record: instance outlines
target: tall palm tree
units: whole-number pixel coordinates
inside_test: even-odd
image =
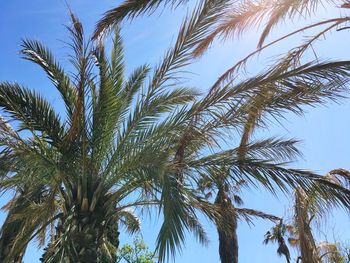
[[[197,93],[188,88],[178,88],[168,92],[158,93],[164,84],[174,77],[174,70],[189,60],[186,52],[210,23],[212,13],[207,5],[203,5],[184,23],[175,48],[167,53],[163,63],[156,69],[146,97],[137,97],[149,70],[147,66],[140,67],[133,73],[128,81],[123,81],[123,66],[121,42],[118,34],[115,39],[110,64],[104,56],[104,50],[102,45],[95,49],[89,43],[84,41],[83,30],[79,21],[72,15],[73,27],[69,29],[72,36],[72,47],[75,54],[71,59],[78,72],[71,80],[55,60],[49,51],[37,41],[24,41],[22,52],[27,59],[34,62],[44,69],[62,96],[66,107],[68,125],[64,125],[49,104],[37,94],[16,84],[1,83],[1,107],[20,123],[19,131],[26,130],[30,132],[33,138],[27,139],[27,134],[23,137],[2,118],[3,144],[6,150],[2,156],[4,175],[3,187],[19,189],[24,184],[33,194],[37,188],[46,192],[46,201],[40,204],[21,191],[17,200],[28,199],[28,204],[20,201],[21,211],[16,206],[12,206],[5,224],[2,229],[2,258],[10,260],[23,252],[28,241],[35,235],[44,233],[46,226],[55,221],[59,221],[53,239],[44,256],[76,258],[94,261],[97,253],[95,231],[84,224],[101,225],[107,233],[97,233],[102,241],[98,248],[106,254],[112,254],[108,250],[116,244],[108,241],[111,225],[114,230],[116,222],[127,215],[124,208],[132,204],[128,204],[117,208],[114,205],[139,189],[153,190],[146,176],[151,170],[134,167],[130,164],[139,163],[142,158],[149,157],[157,164],[155,157],[168,150],[168,144],[161,140],[157,143],[167,148],[153,153],[146,151],[151,149],[142,140],[152,143],[161,133],[168,133],[170,139],[178,122],[183,127],[184,116],[175,116],[173,112],[164,121],[157,124],[156,120],[163,119],[159,115],[172,111],[174,107],[191,101]],[[112,215],[107,223],[102,217],[99,224],[89,218],[104,202]],[[29,174],[30,169],[34,169],[32,181],[16,179]],[[141,205],[150,203],[143,201],[144,195],[143,190],[141,196],[133,205]],[[93,60],[97,61],[99,76],[92,72]],[[127,164],[127,170],[113,175],[114,171]],[[133,159],[125,154],[134,144]],[[38,159],[38,163],[33,162],[27,158],[30,153]],[[67,235],[74,236],[77,240],[72,239],[71,244],[65,240]],[[113,195],[107,189],[121,185],[121,189],[114,189]],[[136,100],[138,104],[137,108],[129,109]],[[98,211],[103,215],[108,216],[107,211]],[[56,177],[47,181],[48,174]],[[144,181],[137,178],[140,172]],[[21,215],[26,215],[25,219],[19,219]],[[15,229],[13,221],[19,224]],[[83,220],[83,225],[75,226]],[[50,247],[56,252],[51,254]],[[91,238],[85,241],[86,235]],[[45,210],[46,214],[38,213]],[[34,217],[28,216],[29,211]],[[115,139],[120,144],[114,144]],[[69,233],[73,228],[75,233]],[[15,173],[13,177],[6,177]],[[152,203],[159,203],[155,199]],[[126,159],[120,160],[123,155]]]
[[[216,226],[219,238],[219,252],[221,263],[237,263],[239,259],[239,248],[237,232],[238,221],[241,217],[249,222],[255,217],[275,221],[280,219],[279,217],[256,210],[252,209],[242,208],[236,207],[243,204],[243,200],[239,197],[240,189],[246,182],[239,182],[234,186],[229,186],[222,175],[213,176],[214,181],[210,180],[210,178],[203,178],[199,183],[199,189],[204,192],[207,198],[211,198],[212,194],[216,191],[216,196],[214,202],[223,218],[225,225],[223,225],[221,221],[216,222]]]
[[[324,199],[323,196],[313,193],[304,193],[306,192],[298,187],[295,191],[295,202],[294,206],[295,210],[294,220],[295,234],[299,249],[300,249],[301,257],[302,262],[306,262],[315,263],[322,262],[323,253],[321,252],[327,248],[331,248],[330,243],[324,242],[317,244],[313,235],[311,225],[314,219],[322,220],[335,205],[332,199]],[[349,172],[343,169],[335,169],[328,173],[325,177],[328,180],[342,186],[342,187],[349,188],[350,177]],[[348,206],[346,210],[348,212]]]
[[[0,145],[4,149],[1,158],[2,167],[1,190],[13,189],[31,197],[40,188],[40,200],[30,198],[27,205],[18,211],[11,205],[9,223],[16,219],[23,227],[2,245],[8,248],[4,262],[9,262],[24,251],[26,244],[35,237],[44,237],[47,229],[52,237],[43,261],[95,262],[102,257],[113,257],[117,241],[108,234],[124,216],[127,208],[156,205],[164,215],[157,241],[159,260],[163,261],[184,242],[186,229],[194,232],[200,241],[205,242],[206,237],[197,215],[199,211],[215,222],[223,222],[218,206],[211,204],[199,193],[193,189],[193,182],[204,176],[212,176],[214,171],[227,166],[229,174],[225,181],[233,183],[243,179],[252,185],[261,185],[273,192],[279,189],[286,191],[291,187],[299,186],[306,190],[316,187],[325,195],[336,196],[339,203],[350,204],[350,193],[332,182],[321,184],[322,178],[308,171],[287,169],[281,164],[263,156],[268,149],[265,144],[256,144],[251,146],[256,157],[242,157],[235,148],[221,150],[227,136],[245,125],[256,105],[253,97],[264,95],[269,103],[264,104],[264,117],[280,115],[284,111],[302,112],[301,106],[321,103],[327,99],[338,99],[346,89],[350,71],[350,62],[344,61],[302,65],[297,68],[283,68],[280,63],[253,78],[214,85],[207,94],[202,95],[196,90],[184,86],[179,80],[181,69],[192,61],[194,48],[205,36],[225,3],[206,0],[183,23],[173,48],[168,51],[160,64],[154,70],[149,82],[145,81],[150,71],[149,66],[140,66],[125,80],[122,43],[118,31],[114,39],[111,57],[107,59],[102,41],[95,46],[84,37],[83,26],[72,13],[72,25],[69,29],[73,54],[70,59],[76,72],[70,77],[54,58],[50,51],[39,42],[27,40],[23,42],[22,55],[43,68],[62,98],[66,110],[60,114],[39,94],[16,83],[0,82],[0,104],[5,116],[0,122]],[[4,224],[3,231],[10,226]],[[20,192],[22,186],[26,191]]]

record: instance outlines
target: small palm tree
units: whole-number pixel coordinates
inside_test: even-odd
[[[296,188],[294,196],[295,201],[294,206],[294,219],[292,225],[286,225],[281,222],[264,236],[266,245],[271,240],[276,240],[286,253],[281,253],[286,256],[288,263],[290,259],[289,252],[286,244],[283,238],[288,235],[288,240],[291,245],[297,247],[300,252],[299,260],[303,262],[317,263],[324,262],[324,260],[332,260],[335,258],[340,257],[340,254],[337,245],[329,242],[323,242],[317,243],[312,232],[312,224],[316,218],[320,222],[329,212],[337,203],[331,198],[325,198],[316,191],[311,191],[307,193],[302,188]],[[335,169],[328,173],[325,177],[326,180],[342,186],[348,189],[350,176],[348,171],[344,169]],[[348,211],[348,206],[345,210]]]
[[[290,256],[290,252],[286,243],[285,240],[286,233],[290,227],[290,226],[284,224],[282,219],[281,218],[280,222],[269,231],[265,234],[265,238],[263,242],[264,244],[268,244],[270,242],[277,242],[278,244],[277,254],[281,256],[284,255],[287,263],[290,263],[291,258]]]

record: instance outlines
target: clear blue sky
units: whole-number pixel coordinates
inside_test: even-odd
[[[66,5],[63,0],[13,0],[0,2],[0,49],[1,55],[0,80],[16,81],[41,92],[56,106],[60,106],[58,93],[56,94],[43,73],[34,64],[20,59],[19,52],[21,39],[26,37],[40,40],[50,47],[65,66],[68,59],[68,50],[63,43],[67,38],[65,26],[69,22]],[[303,117],[288,115],[282,126],[276,126],[262,134],[297,138],[302,140],[301,148],[305,158],[292,165],[299,168],[308,168],[323,173],[337,167],[350,168],[350,148],[349,123],[350,101],[343,101],[340,105],[332,104],[316,109],[309,109]],[[181,19],[187,12],[188,8],[180,8],[175,12],[165,11],[152,16],[140,18],[130,23],[125,23],[122,32],[125,43],[126,59],[129,71],[142,63],[156,64],[175,38]],[[257,42],[257,31],[252,30],[243,37],[224,44],[216,43],[207,55],[189,68],[194,74],[189,76],[189,84],[205,91],[225,69],[254,49]],[[240,263],[285,262],[276,255],[276,245],[262,246],[263,234],[273,225],[259,220],[255,226],[248,226],[244,221],[239,224]],[[219,263],[217,249],[218,245],[216,231],[208,222],[204,221],[211,241],[208,247],[201,247],[189,233],[183,252],[176,257],[175,262],[180,263],[200,262],[207,263]],[[84,24],[87,34],[91,33],[95,23],[102,13],[120,2],[116,0],[70,0],[68,3]],[[270,196],[263,191],[249,191],[244,193],[245,206],[262,210],[282,216],[287,214],[291,204],[282,195],[277,199]],[[344,31],[331,34],[328,39],[317,44],[320,56],[325,59],[337,58],[349,60],[350,31]],[[269,50],[250,63],[247,68],[252,73],[260,71],[271,61],[271,57],[280,54],[288,48],[301,41],[303,38],[293,38]],[[333,229],[336,236],[350,241],[349,219],[340,211],[333,213],[336,220],[330,219],[326,228]],[[153,216],[152,220],[144,218],[142,234],[148,245],[153,249],[160,221]],[[25,263],[37,262],[42,253],[37,248],[37,243],[31,244],[25,257]],[[293,24],[289,23],[280,26],[270,39],[299,26],[299,21]],[[332,16],[337,10],[324,10],[319,13],[318,18]],[[5,204],[8,196],[4,195],[0,200],[1,205]],[[0,223],[4,220],[5,214],[0,213]],[[122,232],[122,242],[129,240]]]

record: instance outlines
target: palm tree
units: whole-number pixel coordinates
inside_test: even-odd
[[[270,242],[277,242],[278,244],[277,254],[280,256],[284,255],[287,263],[290,263],[291,258],[290,256],[290,252],[287,245],[285,241],[285,236],[287,231],[290,226],[284,224],[282,219],[281,218],[280,222],[269,231],[265,234],[265,238],[263,242],[264,244],[268,244]]]
[[[311,200],[305,192],[301,189],[296,188],[295,193],[295,222],[296,230],[298,234],[298,241],[300,249],[302,262],[320,263],[319,256],[317,252],[317,246],[313,235],[311,226],[311,222],[313,218],[309,213],[310,210],[312,210],[310,206],[311,205],[310,200]]]
[[[239,246],[238,243],[237,228],[238,220],[241,218],[245,219],[249,224],[253,217],[271,220],[272,222],[280,219],[279,217],[256,210],[253,209],[241,208],[236,207],[243,204],[243,200],[240,198],[239,194],[241,190],[240,188],[244,186],[245,182],[239,182],[234,186],[229,186],[222,174],[211,177],[211,179],[203,177],[199,183],[199,189],[204,192],[207,199],[211,198],[212,194],[216,191],[216,195],[214,203],[218,208],[225,224],[223,225],[221,221],[216,222],[216,226],[219,238],[219,252],[221,263],[237,263],[239,258],[238,255],[238,250]],[[216,180],[214,182],[210,179]]]
[[[304,190],[297,188],[295,191],[295,202],[294,206],[295,210],[294,221],[296,239],[300,250],[302,262],[319,263],[324,256],[323,252],[321,251],[326,249],[329,253],[332,246],[329,242],[324,242],[317,244],[313,235],[311,225],[314,219],[322,220],[336,204],[334,204],[333,200],[328,198],[324,199],[322,195],[311,193],[306,194]],[[334,169],[325,176],[326,180],[330,181],[348,189],[350,180],[349,172],[343,169]],[[348,206],[346,210],[348,212]]]
[[[312,224],[316,218],[319,222],[324,219],[332,208],[337,207],[337,203],[330,197],[325,198],[316,191],[311,191],[307,193],[302,188],[296,188],[294,195],[294,219],[292,225],[285,225],[282,222],[266,234],[264,244],[271,240],[278,240],[279,244],[281,239],[282,247],[287,248],[283,251],[288,251],[287,253],[283,253],[290,259],[289,252],[284,240],[284,236],[289,235],[288,241],[292,246],[297,246],[300,252],[300,256],[297,258],[302,262],[319,263],[324,261],[322,260],[330,260],[339,257],[339,251],[336,244],[328,242],[323,242],[317,243],[312,232]],[[350,177],[348,171],[344,169],[334,169],[324,176],[326,180],[342,186],[342,187],[349,188]],[[346,211],[348,212],[348,207],[346,207]]]
[[[110,230],[116,230],[117,223],[129,216],[126,212],[128,208],[156,205],[163,214],[163,220],[157,240],[157,251],[161,262],[175,253],[184,241],[186,229],[194,232],[200,241],[205,242],[206,236],[197,216],[198,212],[203,213],[214,222],[224,222],[218,206],[209,202],[199,193],[193,189],[193,183],[203,177],[209,177],[225,166],[230,174],[224,179],[230,184],[244,179],[251,185],[262,185],[274,193],[278,188],[285,192],[291,187],[299,186],[306,190],[317,187],[322,194],[337,197],[337,201],[346,204],[350,203],[350,193],[334,183],[326,182],[311,172],[284,168],[282,164],[263,156],[269,149],[262,143],[250,145],[254,158],[247,154],[244,158],[234,149],[221,150],[228,135],[243,127],[250,118],[252,110],[263,103],[264,115],[261,119],[279,115],[284,111],[302,112],[301,106],[321,103],[327,99],[338,99],[347,88],[346,84],[350,73],[350,62],[344,61],[302,65],[291,69],[278,64],[255,77],[237,82],[233,81],[216,83],[207,94],[202,95],[196,90],[184,86],[179,80],[181,69],[192,61],[194,46],[202,41],[225,3],[214,4],[209,0],[202,3],[184,22],[174,46],[166,54],[163,60],[154,70],[149,83],[145,81],[150,71],[149,66],[140,66],[125,80],[122,42],[117,30],[109,60],[102,42],[94,45],[84,37],[83,26],[72,13],[72,25],[69,29],[73,54],[70,59],[76,72],[70,77],[54,58],[50,51],[39,42],[27,40],[23,42],[22,54],[44,70],[61,96],[66,110],[60,114],[39,94],[16,83],[0,82],[0,104],[5,116],[0,122],[0,136],[2,172],[1,183],[2,191],[15,190],[19,193],[16,198],[35,195],[39,191],[39,200],[29,197],[28,203],[18,210],[11,206],[7,223],[16,222],[22,226],[2,246],[7,248],[4,262],[9,262],[24,251],[29,241],[36,237],[45,237],[47,230],[51,235],[51,240],[44,256],[44,262],[94,262],[103,257],[113,257],[117,243]],[[2,227],[4,235],[10,225],[6,224]],[[263,95],[263,100],[252,99]]]

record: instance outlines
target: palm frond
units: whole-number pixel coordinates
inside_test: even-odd
[[[117,25],[124,19],[132,19],[137,16],[144,13],[151,13],[161,5],[170,5],[174,7],[187,2],[188,0],[143,0],[126,0],[117,7],[110,10],[106,12],[101,20],[97,23],[95,31],[93,35],[93,39],[97,39],[102,36],[106,34],[112,27]]]
[[[35,92],[22,87],[17,84],[13,84],[6,82],[4,82],[0,84],[0,107],[1,107],[14,118],[21,121],[20,125],[20,129],[28,130],[33,132],[37,131],[42,132],[44,137],[47,136],[47,139],[52,140],[56,146],[63,138],[65,130],[58,115],[48,102]]]
[[[200,222],[196,215],[189,215],[187,220],[188,222],[188,226],[189,230],[193,232],[200,243],[204,245],[208,245],[209,244],[209,240],[208,239],[207,234],[203,226]]]
[[[291,19],[309,16],[310,16],[316,12],[318,6],[326,4],[323,2],[334,4],[334,1],[305,1],[285,0],[267,1],[243,1],[243,3],[233,6],[232,9],[224,14],[216,28],[197,48],[195,54],[200,55],[205,51],[216,37],[228,38],[241,33],[246,30],[253,27],[260,27],[261,24],[266,21],[258,44],[258,48],[262,47],[266,39],[274,27],[283,20],[287,18]]]
[[[65,103],[67,109],[68,115],[70,117],[74,109],[77,96],[77,92],[72,86],[69,78],[63,69],[55,59],[50,51],[38,41],[27,40],[23,40],[21,53],[23,54],[25,59],[32,61],[37,64],[46,72],[48,76],[55,86],[60,93]]]
[[[119,219],[120,221],[126,228],[129,233],[133,234],[139,231],[140,231],[141,225],[141,223],[139,219],[132,210],[128,209],[122,209],[118,214],[120,219]]]
[[[279,162],[290,161],[301,155],[301,153],[296,146],[299,141],[291,139],[289,140],[285,140],[273,138],[269,138],[271,139],[266,139],[258,141],[254,141],[249,143],[245,146],[245,152],[246,156],[252,158],[268,160]]]
[[[240,60],[233,66],[226,71],[226,73],[231,72],[230,74],[238,73],[239,70],[246,65],[247,61],[256,55],[260,54],[264,50],[282,41],[287,39],[292,36],[310,29],[317,28],[323,26],[328,25],[328,27],[322,30],[315,35],[314,35],[303,44],[298,47],[294,48],[289,52],[289,56],[292,57],[295,61],[299,61],[304,52],[310,47],[312,43],[336,27],[343,23],[347,23],[349,21],[349,17],[336,17],[336,18],[324,20],[303,27],[291,32],[264,45],[252,52],[242,59]],[[196,50],[194,54],[200,55],[206,50]],[[197,49],[201,48],[199,46]]]
[[[336,178],[335,184],[336,183],[345,187],[349,189],[350,189],[350,171],[345,169],[339,168],[338,169],[334,169],[329,172],[329,176],[333,177],[337,177]],[[332,181],[332,178],[329,179]],[[327,175],[326,176],[327,178]]]
[[[260,211],[254,209],[242,208],[234,208],[236,211],[237,215],[245,220],[249,223],[253,222],[252,221],[252,218],[259,218],[269,220],[273,222],[280,221],[281,219],[280,217],[270,214]]]
[[[170,255],[174,256],[177,249],[181,249],[181,244],[183,244],[185,237],[185,231],[188,226],[188,220],[186,220],[188,212],[189,207],[186,203],[184,189],[174,177],[166,176],[169,178],[164,178],[164,183],[162,191],[162,198],[161,198],[163,209],[163,213],[164,219],[159,233],[157,239],[157,245],[156,249],[158,253],[160,262],[164,262]]]
[[[71,38],[71,43],[68,43],[72,50],[74,54],[70,56],[70,61],[76,70],[76,74],[75,74],[72,82],[75,87],[77,91],[77,96],[74,111],[70,120],[70,127],[66,139],[67,143],[76,140],[78,136],[82,136],[85,141],[87,138],[87,123],[85,114],[86,106],[86,102],[84,99],[85,92],[91,81],[91,73],[93,62],[90,49],[91,41],[85,41],[83,27],[81,23],[75,15],[70,11],[70,16],[72,25],[66,28],[70,34]],[[84,143],[83,151],[86,152],[86,143]]]
[[[193,49],[206,35],[225,9],[227,2],[224,0],[204,0],[195,9],[190,16],[187,17],[180,28],[174,47],[167,52],[162,62],[155,70],[151,85],[149,92],[153,94],[155,90],[161,88],[167,81],[176,80],[176,74],[179,70],[181,68],[189,64],[193,58],[192,53]]]
[[[276,164],[262,160],[252,159],[247,158],[243,159],[239,159],[236,154],[233,154],[233,151],[228,150],[210,155],[188,163],[189,167],[199,172],[206,172],[210,175],[213,169],[220,169],[220,167],[227,167],[230,169],[231,177],[235,182],[243,180],[253,186],[260,184],[274,194],[278,188],[284,192],[288,192],[296,187],[300,187],[306,191],[306,192],[316,188],[319,194],[334,200],[335,205],[347,207],[350,201],[350,191],[340,186],[326,180],[320,176],[308,171],[293,169],[288,169]]]
[[[113,142],[116,126],[119,121],[120,115],[123,109],[124,99],[120,94],[124,80],[123,79],[123,60],[121,42],[120,40],[116,40],[113,49],[114,50],[111,65],[106,59],[103,46],[101,45],[95,51],[95,56],[98,64],[99,70],[100,83],[97,97],[95,103],[93,117],[93,130],[92,139],[93,161],[96,166],[97,172],[100,168],[101,162],[106,155]],[[117,31],[116,33],[116,39],[119,38]]]

